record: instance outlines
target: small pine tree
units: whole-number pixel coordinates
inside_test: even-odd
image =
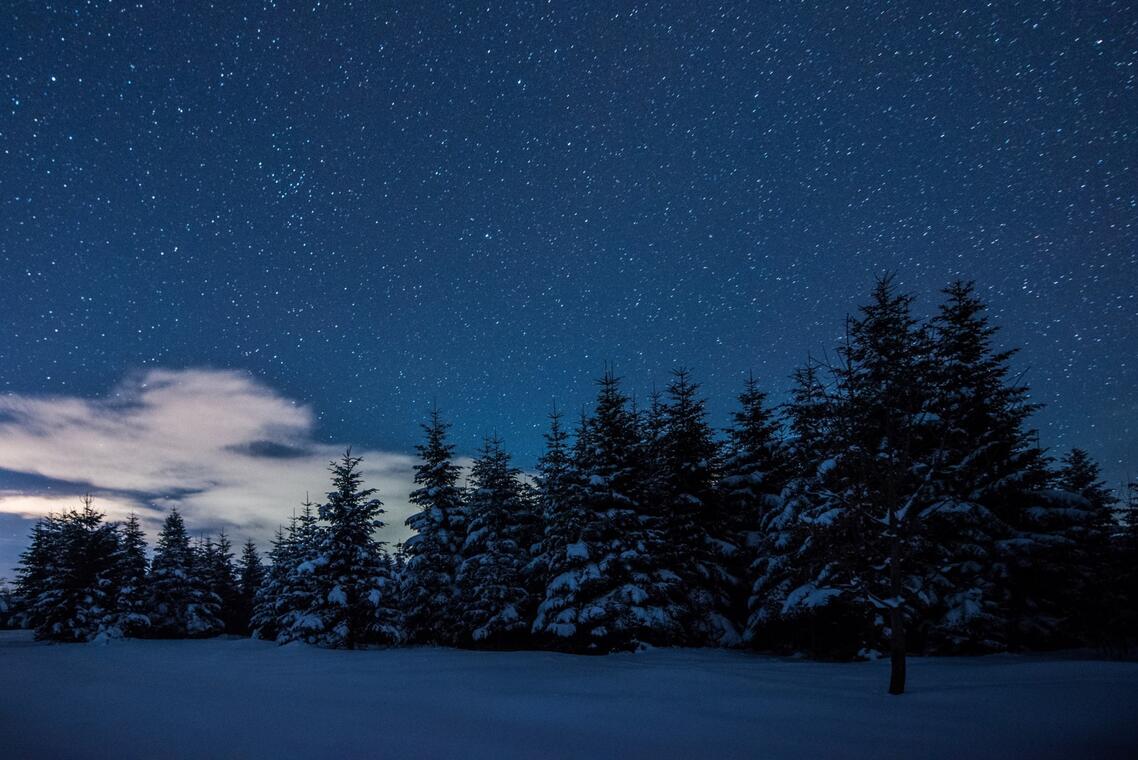
[[[539,545],[535,548],[534,557],[526,570],[531,586],[531,591],[537,598],[542,594],[551,576],[550,569],[568,545],[577,541],[582,523],[580,510],[571,496],[576,475],[573,465],[568,433],[562,426],[563,415],[555,407],[549,415],[549,430],[544,434],[545,448],[536,465],[536,509],[540,515],[542,528]]]
[[[748,578],[749,582],[737,590],[731,604],[736,617],[744,620],[742,639],[753,645],[759,640],[763,617],[752,619],[762,606],[764,600],[751,595],[755,580],[766,568],[766,562],[778,549],[777,545],[764,548],[764,553],[759,555],[764,543],[764,530],[783,507],[782,490],[790,476],[786,453],[780,438],[779,424],[774,412],[766,406],[766,396],[751,375],[738,399],[739,407],[733,414],[732,426],[726,431],[728,437],[722,477],[719,482],[722,525],[735,540],[724,539],[726,546],[733,548],[723,559],[729,572],[739,578]]]
[[[43,521],[33,532],[32,545],[22,559],[21,584],[27,596],[28,618],[37,638],[69,642],[89,641],[100,635],[119,635],[115,624],[115,567],[118,549],[117,525],[104,522],[104,515],[94,508],[92,498],[88,495],[83,498],[83,507]]]
[[[1068,507],[1055,515],[1055,532],[1062,540],[1053,556],[1063,572],[1054,589],[1057,609],[1067,612],[1067,617],[1062,627],[1069,637],[1088,643],[1104,645],[1108,638],[1108,629],[1113,607],[1117,603],[1112,597],[1113,588],[1110,582],[1111,539],[1117,525],[1114,509],[1119,500],[1102,480],[1100,467],[1085,450],[1074,448],[1063,459],[1055,477],[1055,486],[1063,492],[1074,496],[1081,501],[1068,503]]]
[[[251,539],[247,539],[243,546],[238,568],[237,593],[233,618],[238,627],[237,632],[243,635],[250,635],[253,627],[254,610],[258,592],[265,580],[266,573],[255,544]]]
[[[405,522],[416,533],[404,543],[408,564],[403,575],[402,592],[407,634],[413,642],[429,644],[447,644],[457,642],[459,625],[454,612],[458,593],[456,576],[465,534],[462,491],[457,484],[460,470],[453,462],[454,448],[446,439],[448,424],[443,421],[437,410],[433,410],[429,424],[423,425],[427,440],[417,447],[421,461],[415,468],[415,483],[418,487],[410,494],[410,502],[420,509]]]
[[[132,512],[119,531],[119,539],[114,572],[116,593],[114,627],[123,636],[143,636],[149,627],[147,576],[148,565],[146,540],[137,514]]]
[[[644,475],[638,425],[616,378],[610,371],[602,378],[593,417],[579,430],[574,467],[581,474],[570,497],[580,506],[582,522],[579,539],[551,558],[550,577],[533,625],[534,632],[552,647],[585,652],[603,652],[634,649],[644,645],[666,645],[682,639],[686,600],[679,575],[658,565],[656,553],[662,539],[649,511],[636,497],[643,492]]]
[[[202,557],[201,573],[207,589],[219,600],[219,615],[224,633],[241,634],[248,622],[243,619],[240,604],[237,574],[231,542],[223,529],[215,540],[207,539]]]
[[[358,468],[362,458],[351,456],[350,448],[338,462],[330,463],[333,488],[328,494],[328,501],[320,506],[320,517],[327,525],[321,529],[316,558],[301,568],[313,574],[318,593],[307,613],[308,617],[319,621],[319,625],[308,638],[313,643],[328,647],[352,649],[364,647],[370,642],[385,644],[397,643],[401,637],[397,592],[382,543],[374,537],[375,532],[383,528],[381,502],[374,496],[376,489],[365,488]]]
[[[202,576],[183,519],[177,509],[173,508],[165,520],[157,542],[148,583],[150,594],[149,608],[151,612],[151,635],[164,638],[200,637],[213,636],[222,631],[222,624],[218,616],[220,601],[208,588]]]
[[[662,409],[663,425],[658,444],[662,461],[661,491],[658,496],[662,514],[663,542],[658,553],[663,566],[679,576],[685,588],[687,616],[684,627],[685,637],[675,642],[734,646],[740,642],[735,613],[740,577],[732,571],[741,551],[739,526],[731,522],[719,501],[716,487],[720,455],[719,446],[706,419],[705,402],[697,397],[698,387],[683,368],[674,371]]]
[[[471,469],[471,482],[465,507],[468,528],[457,576],[460,591],[459,608],[463,634],[460,643],[489,647],[519,646],[528,630],[532,601],[526,582],[525,569],[531,560],[530,550],[536,539],[538,527],[532,501],[526,498],[519,470],[513,467],[500,439],[495,436],[486,440]]]

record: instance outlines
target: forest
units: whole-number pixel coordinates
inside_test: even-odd
[[[637,403],[610,368],[597,382],[596,402],[575,421],[555,409],[549,415],[545,449],[531,475],[517,468],[499,437],[487,437],[465,476],[438,409],[424,426],[413,492],[412,539],[390,548],[380,539],[385,513],[378,494],[364,483],[350,449],[330,466],[331,488],[320,504],[306,501],[275,536],[265,559],[250,540],[237,553],[226,534],[193,540],[178,510],[169,511],[152,552],[136,515],[123,523],[108,522],[89,496],[76,510],[44,517],[35,525],[13,586],[0,601],[6,624],[34,629],[36,638],[80,642],[106,637],[205,637],[229,634],[333,648],[426,645],[600,654],[654,647],[735,647],[837,660],[891,656],[891,693],[904,691],[906,654],[964,654],[1090,646],[1114,656],[1128,653],[1138,631],[1138,483],[1118,495],[1104,484],[1098,465],[1083,448],[1052,455],[1029,424],[1037,407],[1011,365],[1015,351],[997,348],[997,332],[971,282],[950,284],[934,314],[924,320],[913,313],[913,298],[884,276],[857,313],[849,317],[832,362],[810,361],[795,372],[786,404],[774,406],[753,378],[742,388],[728,428],[713,429],[691,370],[675,369],[665,390]]]

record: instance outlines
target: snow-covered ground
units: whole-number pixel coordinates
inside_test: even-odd
[[[603,657],[578,657],[546,653],[482,653],[441,649],[326,651],[299,645],[283,647],[249,640],[121,641],[103,645],[50,645],[33,643],[25,632],[0,632],[0,755],[6,758],[347,757],[587,757],[591,758],[974,757],[1138,757],[1138,664],[1033,656],[911,660],[911,693],[899,698],[886,696],[887,663],[824,664],[721,651],[667,650]]]

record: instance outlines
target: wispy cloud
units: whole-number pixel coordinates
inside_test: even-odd
[[[314,441],[315,416],[310,408],[284,397],[245,373],[211,370],[153,370],[129,377],[107,397],[95,399],[10,395],[0,397],[0,469],[73,484],[73,495],[55,483],[48,494],[28,488],[0,492],[0,512],[33,517],[76,505],[78,496],[89,490],[113,520],[135,509],[152,523],[162,518],[160,512],[175,504],[182,510],[191,528],[208,531],[226,528],[238,541],[247,536],[263,541],[277,525],[285,521],[308,491],[317,502],[329,486],[328,462],[342,454],[345,446]],[[408,502],[414,458],[406,454],[356,449],[352,452],[364,458],[363,473],[368,485],[378,488],[387,509],[388,540],[400,540],[408,534],[402,523],[411,510]]]

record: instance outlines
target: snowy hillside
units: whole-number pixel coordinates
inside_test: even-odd
[[[244,640],[116,641],[106,645],[52,645],[32,642],[27,632],[0,632],[0,679],[3,683],[0,741],[8,758],[76,757],[716,757],[1126,757],[1138,751],[1138,664],[1026,656],[918,659],[911,662],[910,695],[887,697],[887,663],[825,664],[710,650],[658,650],[640,654],[584,657],[537,652],[487,653],[428,648],[345,652]]]

